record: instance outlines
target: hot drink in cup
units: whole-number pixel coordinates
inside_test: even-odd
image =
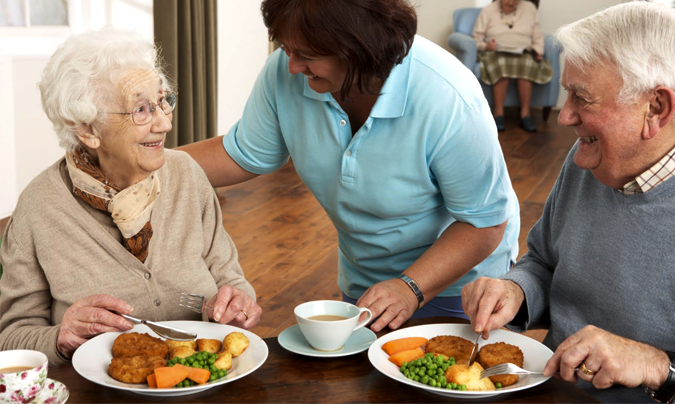
[[[7,351],[0,351],[0,403],[9,402],[15,402],[20,403],[33,401],[43,388],[47,378],[48,362],[47,356],[42,352],[30,350],[9,350]]]
[[[304,303],[297,306],[294,311],[296,319],[301,331],[313,349],[328,352],[340,350],[353,332],[367,324],[372,318],[372,314],[368,308],[360,308],[347,302],[325,300]],[[359,321],[362,313],[366,313],[365,319]]]

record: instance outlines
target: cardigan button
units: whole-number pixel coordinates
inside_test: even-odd
[[[147,272],[144,274],[144,276],[146,280],[151,278],[151,274]]]
[[[156,306],[160,306],[161,305],[161,301],[160,299],[156,299],[154,302],[154,303]]]

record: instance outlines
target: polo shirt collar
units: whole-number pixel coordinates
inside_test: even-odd
[[[411,70],[411,62],[415,47],[413,46],[401,64],[395,65],[381,90],[381,94],[378,99],[371,112],[370,116],[377,118],[394,118],[403,116],[408,96]],[[318,93],[309,87],[308,80],[304,77],[304,88],[303,95],[316,100],[329,102],[334,99],[330,93]]]

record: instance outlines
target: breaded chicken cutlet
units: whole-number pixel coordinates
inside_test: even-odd
[[[156,368],[166,366],[166,360],[160,356],[134,356],[132,357],[127,357],[113,358],[108,369],[108,374],[113,378],[124,383],[134,383],[132,384],[146,383],[147,378]]]
[[[430,338],[426,345],[426,353],[441,354],[449,358],[452,357],[455,359],[455,363],[460,364],[468,364],[470,356],[474,346],[473,342],[457,336],[443,335]]]
[[[121,334],[115,339],[112,348],[112,354],[114,358],[141,356],[158,356],[162,358],[166,358],[169,352],[169,348],[166,342],[161,339],[153,337],[145,333],[130,332]]]
[[[523,368],[524,355],[520,348],[514,345],[502,342],[497,342],[482,346],[477,356],[476,361],[482,365],[484,369],[503,363],[512,363]],[[518,375],[498,375],[489,377],[495,383],[500,383],[504,387],[517,383],[519,379]]]

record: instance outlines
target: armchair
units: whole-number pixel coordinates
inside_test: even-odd
[[[453,31],[448,38],[448,44],[457,58],[475,74],[480,79],[480,67],[477,57],[477,48],[472,36],[473,27],[482,8],[459,8],[453,14]],[[559,92],[560,70],[560,48],[554,44],[553,38],[549,35],[545,35],[544,48],[544,57],[549,60],[554,73],[550,82],[543,85],[533,83],[531,107],[543,107],[543,120],[547,121],[550,111],[557,103]],[[512,80],[509,85],[505,102],[506,107],[520,106],[515,80]],[[492,86],[480,82],[485,96],[490,105],[493,106],[493,99]]]

